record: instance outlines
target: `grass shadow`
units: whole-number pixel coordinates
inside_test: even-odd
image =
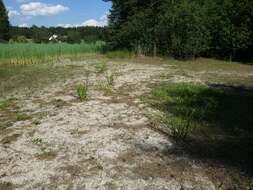
[[[216,161],[246,169],[248,172],[253,173],[253,108],[253,89],[237,86],[228,86],[224,85],[210,84],[207,86],[183,84],[174,84],[172,85],[160,85],[154,88],[151,96],[147,98],[149,103],[163,112],[169,128],[173,128],[173,124],[180,128],[185,127],[184,123],[186,123],[190,130],[186,138],[182,141],[178,141],[185,151],[195,158],[202,160],[205,159]]]

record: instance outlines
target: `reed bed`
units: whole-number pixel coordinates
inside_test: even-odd
[[[30,43],[4,44],[0,44],[0,63],[21,64],[32,64],[50,61],[63,58],[67,56],[75,57],[80,57],[81,54],[88,53],[95,53],[101,51],[104,45],[104,42],[98,42],[94,43],[84,43],[76,44],[60,43],[40,44]]]

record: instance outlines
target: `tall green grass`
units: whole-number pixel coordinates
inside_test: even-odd
[[[162,120],[173,132],[173,136],[181,138],[181,137],[185,138],[195,127],[201,127],[198,129],[207,129],[210,134],[211,129],[219,131],[222,131],[230,136],[243,137],[253,133],[252,125],[253,127],[253,109],[252,111],[253,103],[253,91],[228,85],[218,85],[216,87],[200,85],[180,84],[162,84],[156,86],[152,91],[151,95],[144,98],[151,105],[164,113],[164,117]]]
[[[37,44],[33,43],[17,44],[0,44],[0,62],[9,63],[33,63],[39,61],[44,61],[52,58],[59,57],[66,55],[76,55],[84,53],[92,53],[99,52],[102,48],[104,46],[104,42],[97,42],[95,43],[68,44],[66,43],[48,44]]]

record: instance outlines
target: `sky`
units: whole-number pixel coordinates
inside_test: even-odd
[[[33,25],[42,26],[60,26],[64,27],[81,26],[103,26],[107,24],[107,16],[111,7],[111,2],[105,2],[102,0],[3,0],[8,11],[9,20],[13,26],[28,27]]]

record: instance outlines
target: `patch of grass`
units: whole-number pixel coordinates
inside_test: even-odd
[[[101,89],[104,91],[104,95],[107,96],[111,96],[113,92],[112,86],[105,84],[101,86]]]
[[[1,101],[0,102],[0,109],[5,109],[10,106],[11,103],[10,100],[3,100]]]
[[[42,145],[43,143],[43,139],[41,138],[33,138],[32,141],[33,144],[38,145]]]
[[[24,65],[20,65],[0,64],[0,97],[2,96],[4,97],[13,91],[20,92],[32,93],[39,90],[43,89],[46,85],[62,80],[73,77],[73,76],[82,75],[86,68],[86,64],[76,67],[66,66],[57,64],[45,63],[47,64]]]
[[[113,87],[115,78],[113,74],[109,72],[108,72],[105,77],[106,79],[105,81],[101,82],[100,86],[99,84],[99,89],[104,91],[104,95],[107,96],[108,96],[112,95],[113,91]]]
[[[96,70],[96,72],[100,74],[105,72],[107,69],[107,64],[104,62],[102,62],[100,63],[95,66]]]
[[[28,115],[23,113],[17,113],[16,118],[17,121],[23,121],[31,119],[31,116]]]
[[[85,84],[81,84],[77,86],[77,95],[78,97],[81,101],[85,101],[87,99],[88,95],[88,86]]]
[[[65,43],[47,44],[43,44],[29,43],[21,44],[23,43],[13,44],[0,44],[0,59],[1,59],[3,63],[20,64],[31,64],[45,62],[43,63],[53,60],[61,58],[62,56],[69,55],[78,55],[82,53],[93,53],[100,52],[103,47],[106,44],[103,42],[97,42],[96,43],[92,43],[70,44]]]
[[[161,85],[154,88],[150,96],[146,100],[153,106],[159,109],[165,113],[166,117],[165,121],[172,130],[185,134],[187,130],[193,129],[198,126],[205,126],[211,128],[219,128],[233,134],[238,134],[242,135],[253,131],[251,127],[253,124],[253,110],[249,107],[253,107],[253,101],[251,93],[247,94],[240,94],[234,91],[227,91],[221,88],[210,87],[202,85],[176,84],[172,84],[170,85]]]
[[[252,159],[253,151],[253,127],[253,89],[232,86],[220,85],[211,85],[207,86],[203,85],[179,84],[163,84],[155,86],[150,95],[142,98],[143,100],[163,113],[159,120],[161,124],[169,128],[173,137],[182,143],[187,152],[201,159],[211,158],[228,163],[239,165],[244,165],[247,170],[253,171]]]
[[[117,58],[121,59],[125,59],[134,57],[134,53],[131,52],[126,50],[121,50],[117,51],[113,51],[106,53],[107,58],[113,59]]]

